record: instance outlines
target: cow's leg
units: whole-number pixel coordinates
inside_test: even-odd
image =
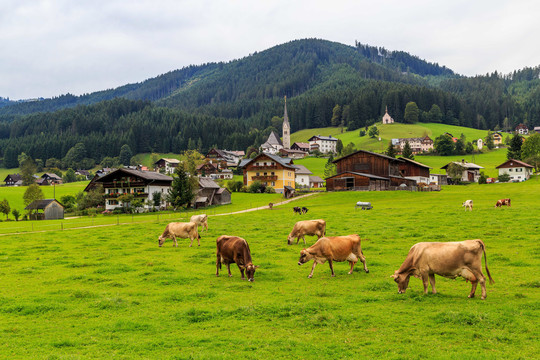
[[[216,276],[219,276],[219,269],[221,265],[220,257],[219,253],[217,256],[216,265]]]
[[[306,245],[305,235],[302,235],[302,238],[304,242],[304,245]]]
[[[200,246],[200,237],[197,233],[197,238],[198,246]]]
[[[476,286],[479,281],[482,290],[482,294],[481,299],[484,300],[487,296],[486,285],[486,281],[485,277],[481,271],[482,270],[478,270],[473,272],[476,277],[478,282],[475,284],[473,284],[475,289],[473,290],[476,290]]]
[[[360,255],[359,253],[358,257],[363,264],[364,268],[364,271],[367,273],[369,273],[369,271],[366,264],[366,259],[362,252],[360,252]]]
[[[173,242],[173,246],[178,247],[178,245],[177,241],[176,236],[172,235]]]
[[[241,274],[241,279],[244,280],[245,279],[244,274],[244,269],[243,269],[239,267]]]
[[[462,277],[471,282],[472,286],[470,294],[468,295],[469,299],[474,297],[478,282],[478,278],[475,275],[470,269],[467,268],[462,270],[461,275]]]
[[[309,273],[308,278],[312,278],[314,270],[317,264],[316,261],[314,261],[312,267],[310,274]]]
[[[350,261],[349,260],[350,268],[350,272],[349,270],[348,274],[352,274],[353,272],[354,264],[355,266],[356,262]]]
[[[429,274],[429,281],[431,285],[433,295],[434,294],[438,293],[437,292],[435,286],[435,278],[434,274]]]
[[[427,294],[428,292],[428,277],[429,277],[427,273],[423,273],[422,272],[421,277],[423,283],[424,289],[424,294]]]
[[[192,247],[193,242],[194,238],[192,236],[190,239],[191,241],[189,247]]]
[[[230,268],[230,263],[227,263],[228,276],[231,277],[232,277],[232,276]]]
[[[328,262],[331,270],[332,276],[333,277],[335,277],[335,275],[333,267],[333,263],[332,259],[328,259]]]
[[[300,237],[297,237],[297,243],[295,244],[298,244],[300,239]]]

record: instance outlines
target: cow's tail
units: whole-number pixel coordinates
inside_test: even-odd
[[[487,255],[485,251],[485,247],[484,243],[480,240],[478,240],[482,248],[484,256],[485,262],[485,266],[486,272],[488,275],[490,282],[490,284],[494,284],[494,280],[492,278],[488,268],[487,261]]]

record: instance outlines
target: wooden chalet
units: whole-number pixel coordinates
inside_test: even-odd
[[[301,150],[287,149],[284,148],[279,150],[279,155],[283,157],[286,157],[294,159],[300,159],[305,157],[308,153],[304,151]]]
[[[399,167],[400,175],[406,178],[414,180],[418,183],[430,184],[430,169],[433,169],[426,165],[410,159],[402,157],[400,157],[401,163],[399,163]]]
[[[18,174],[8,174],[4,180],[6,186],[22,186],[22,175]]]
[[[44,173],[41,177],[42,181],[38,183],[41,185],[43,185],[62,184],[63,182],[62,178],[57,175],[53,173]]]
[[[199,178],[199,189],[197,195],[194,200],[194,207],[199,208],[214,205],[222,205],[231,203],[231,194],[229,190],[225,188],[221,188],[216,182],[211,179],[207,178]]]
[[[416,186],[416,181],[402,176],[400,172],[400,164],[405,161],[384,155],[362,150],[358,151],[338,159],[334,160],[337,168],[337,174],[326,179],[326,187],[327,191],[342,190],[393,190],[399,187],[404,188]]]
[[[64,219],[64,206],[54,199],[46,199],[44,200],[36,200],[29,204],[25,209],[31,211],[30,218],[32,220],[45,220]]]
[[[293,150],[297,150],[305,152],[309,152],[310,148],[310,143],[296,142],[291,145],[291,149]]]
[[[163,170],[166,174],[172,174],[179,165],[181,160],[175,159],[166,158],[162,158],[160,159],[154,163],[155,168],[159,170]]]
[[[219,171],[218,165],[215,164],[210,162],[206,162],[197,166],[196,169],[197,175],[202,176],[209,176],[212,174],[217,174]]]

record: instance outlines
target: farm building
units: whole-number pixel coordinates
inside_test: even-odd
[[[180,160],[176,159],[162,158],[160,159],[154,163],[155,168],[159,170],[164,169],[165,174],[172,174],[179,165],[180,164]]]
[[[405,178],[414,180],[418,183],[422,183],[429,184],[430,182],[430,174],[429,174],[431,167],[410,159],[402,157],[398,159],[403,161],[399,165],[399,169],[401,176],[405,177]]]
[[[285,159],[275,155],[265,153],[261,153],[252,159],[247,159],[239,165],[243,170],[244,185],[249,186],[255,181],[259,181],[264,185],[273,187],[277,193],[285,193],[285,185],[295,189],[295,172],[297,168],[294,165],[292,159]]]
[[[450,164],[454,163],[462,167],[462,172],[461,181],[466,182],[478,182],[480,175],[480,169],[485,169],[481,166],[477,165],[473,163],[466,162],[464,159],[460,162],[452,162],[440,168],[446,170],[447,170]]]
[[[494,145],[498,145],[502,144],[503,140],[503,138],[502,134],[496,132],[492,134],[493,141]]]
[[[46,199],[44,200],[36,200],[29,204],[24,210],[31,210],[30,219],[33,220],[45,220],[64,219],[64,208],[57,200],[53,199]],[[42,211],[41,213],[38,211]]]
[[[205,177],[205,176],[209,176],[212,174],[216,174],[220,171],[218,165],[211,162],[207,162],[202,164],[201,164],[196,167],[196,171],[197,175]]]
[[[299,186],[304,187],[309,187],[310,183],[310,179],[309,178],[313,173],[303,165],[295,165],[296,169],[295,174],[295,181]]]
[[[511,159],[496,167],[499,172],[499,176],[507,173],[510,177],[510,181],[514,181],[519,182],[524,181],[529,179],[532,174],[534,167],[531,165],[521,161],[513,159]]]
[[[433,150],[434,146],[434,141],[428,136],[423,137],[413,138],[402,138],[392,139],[392,145],[399,147],[398,151],[402,153],[406,143],[409,142],[409,145],[413,154],[428,152],[429,150]]]
[[[430,184],[443,185],[448,185],[448,175],[444,174],[431,174],[429,175],[430,179]]]
[[[528,127],[525,124],[521,123],[518,125],[517,125],[515,129],[516,133],[523,135],[528,135],[529,133]]]
[[[4,180],[6,186],[22,186],[22,175],[18,174],[8,174]]]
[[[194,200],[194,207],[199,208],[214,205],[231,204],[231,194],[228,189],[220,187],[216,182],[211,179],[207,178],[199,178],[199,189],[197,194]]]
[[[305,152],[309,152],[309,143],[297,142],[296,142],[291,145],[291,149],[295,150],[299,150]]]
[[[152,200],[154,192],[158,192],[162,194],[162,205],[165,205],[165,197],[172,184],[173,178],[166,175],[155,172],[122,168],[111,172],[98,178],[95,177],[85,189],[85,191],[89,191],[94,186],[98,184],[102,184],[105,191],[106,205],[106,210],[112,210],[119,207],[122,207],[122,203],[117,198],[125,194],[131,194],[136,198],[141,198],[145,203],[144,208],[150,208],[151,206],[146,204],[146,200]]]
[[[53,173],[45,173],[40,177],[41,181],[37,180],[39,185],[45,185],[60,184],[64,183],[61,177]]]
[[[405,187],[412,187],[416,185],[416,181],[402,176],[399,165],[405,162],[401,159],[397,159],[384,155],[362,150],[358,151],[338,159],[334,160],[337,168],[337,174],[326,179],[326,191],[343,190],[393,190],[400,186]]]
[[[309,175],[309,187],[312,188],[320,188],[324,187],[324,180],[318,176]]]
[[[79,169],[80,170],[75,171],[75,174],[79,176],[84,176],[86,180],[90,180],[92,177],[91,173],[87,170],[83,170]]]
[[[286,157],[294,159],[300,159],[305,157],[306,155],[307,157],[307,152],[305,152],[300,150],[296,150],[283,148],[278,151],[279,155],[283,157]]]
[[[246,152],[242,151],[234,151],[222,150],[215,148],[211,148],[205,157],[209,162],[216,164],[220,168],[236,167]]]

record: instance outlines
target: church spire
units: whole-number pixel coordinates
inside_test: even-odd
[[[284,109],[284,117],[282,131],[283,129],[283,147],[286,149],[290,149],[290,125],[287,112],[286,95],[284,98],[285,102]]]

